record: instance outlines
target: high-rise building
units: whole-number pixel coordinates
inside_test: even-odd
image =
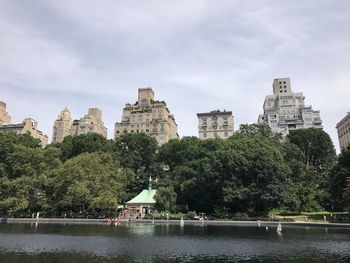
[[[52,143],[62,142],[64,138],[65,137],[70,134],[70,130],[72,127],[72,120],[70,112],[66,106],[63,111],[59,114],[57,120],[56,118],[53,128]]]
[[[48,136],[43,134],[42,132],[37,129],[38,123],[34,120],[30,118],[26,118],[22,123],[16,124],[12,124],[0,125],[0,132],[11,131],[12,131],[18,134],[24,134],[29,133],[33,138],[38,139],[40,140],[42,147],[46,147],[48,143]]]
[[[107,138],[107,129],[104,125],[103,121],[102,120],[102,111],[97,108],[89,108],[88,113],[87,115],[83,115],[85,116],[79,120],[74,120],[73,123],[72,127],[70,130],[70,134],[73,135],[77,135],[89,133],[96,133],[100,134],[104,137]]]
[[[165,101],[154,101],[154,91],[150,88],[142,88],[138,90],[138,101],[134,104],[126,104],[123,110],[122,121],[115,124],[115,138],[119,137],[123,134],[132,133],[145,133],[157,139],[157,140],[160,145],[169,141],[170,139],[179,138],[177,131],[177,125],[174,117],[170,112]]]
[[[231,111],[225,111],[216,110],[206,113],[197,113],[198,121],[199,138],[202,139],[215,138],[217,137],[225,139],[233,135],[234,131],[234,125],[232,113]]]
[[[0,101],[0,125],[4,125],[12,123],[11,122],[11,118],[6,111],[6,103],[2,101]]]
[[[343,152],[350,144],[350,112],[348,112],[346,116],[336,125],[338,136],[340,148]]]
[[[314,111],[310,105],[305,105],[304,101],[305,99],[302,92],[294,93],[291,89],[290,78],[280,78],[278,79],[274,79],[273,84],[273,95],[266,96],[263,106],[264,113],[259,116],[258,122],[268,124],[274,133],[280,133],[285,136],[289,133],[289,130],[309,128],[322,128],[322,122],[319,111]]]
[[[74,120],[70,132],[71,135],[77,135],[89,133],[96,133],[100,134],[104,137],[107,138],[107,129],[104,125],[104,123],[102,119],[102,111],[97,108],[89,108],[88,110],[88,114],[79,120]]]

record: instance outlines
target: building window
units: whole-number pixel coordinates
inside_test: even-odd
[[[203,134],[203,138],[207,138],[207,132],[204,132]]]
[[[134,130],[131,130],[131,133],[134,133]]]
[[[226,129],[224,132],[224,137],[228,137],[228,131]]]

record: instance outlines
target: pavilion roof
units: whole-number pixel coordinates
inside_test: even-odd
[[[154,198],[155,195],[157,190],[149,189],[148,190],[144,190],[135,197],[126,203],[129,204],[155,204],[156,202]]]

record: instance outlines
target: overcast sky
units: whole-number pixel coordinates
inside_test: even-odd
[[[304,93],[306,104],[321,112],[325,131],[330,134],[337,149],[339,148],[335,125],[349,111],[350,87],[350,1],[346,0],[253,0],[173,0],[126,1],[110,0],[80,1],[0,0],[0,100],[7,102],[7,110],[12,117],[13,122],[20,122],[26,117],[31,117],[39,122],[39,128],[51,138],[53,122],[66,105],[76,120],[86,114],[89,107],[99,107],[103,112],[103,118],[108,131],[108,137],[112,139],[115,121],[120,121],[124,104],[137,101],[137,88],[152,86],[157,100],[165,100],[176,119],[180,136],[197,135],[197,113],[218,109],[232,110],[236,129],[243,123],[256,122],[266,95],[272,94],[272,80],[279,77],[291,77],[292,91]]]

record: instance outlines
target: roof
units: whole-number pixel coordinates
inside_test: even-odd
[[[156,202],[154,198],[155,195],[157,190],[152,190],[153,189],[149,190],[144,190],[139,194],[135,197],[126,203],[129,204],[155,204]]]
[[[208,116],[223,115],[232,115],[232,111],[225,111],[227,110],[222,111],[218,110],[215,110],[210,112],[204,113],[197,113],[198,118],[199,117]]]

